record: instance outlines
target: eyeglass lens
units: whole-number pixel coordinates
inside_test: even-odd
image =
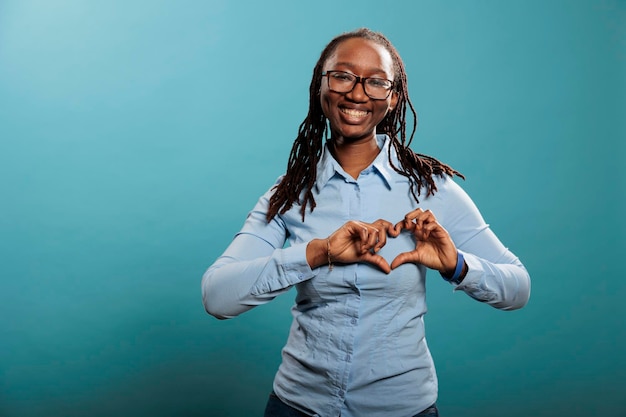
[[[329,71],[326,73],[328,80],[328,85],[331,90],[340,93],[346,93],[352,91],[358,81],[360,83],[364,86],[365,93],[372,99],[386,99],[391,91],[392,83],[391,81],[381,78],[360,78],[350,73],[339,71]]]

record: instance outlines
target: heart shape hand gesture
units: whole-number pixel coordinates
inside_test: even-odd
[[[349,221],[333,233],[326,239],[314,239],[307,248],[307,259],[312,268],[327,263],[346,263],[365,262],[375,265],[387,274],[404,263],[418,263],[447,275],[455,270],[457,259],[457,250],[448,233],[437,221],[433,213],[429,210],[425,211],[419,208],[405,215],[404,219],[395,224],[383,219],[370,223],[358,221]],[[405,229],[413,234],[416,242],[415,250],[398,254],[391,264],[377,253],[387,242],[388,237],[396,238]]]

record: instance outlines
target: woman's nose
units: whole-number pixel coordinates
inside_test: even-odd
[[[368,100],[369,98],[365,92],[364,87],[363,80],[358,80],[360,81],[356,82],[352,90],[346,94],[347,97],[353,101],[358,102],[364,102]]]

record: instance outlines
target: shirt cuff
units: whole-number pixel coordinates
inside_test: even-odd
[[[482,264],[476,256],[459,250],[463,255],[466,263],[468,267],[468,271],[463,279],[459,284],[454,286],[454,291],[460,290],[464,290],[470,288],[475,288],[480,282],[484,273],[483,269]]]
[[[270,261],[255,284],[252,288],[252,295],[258,295],[283,290],[301,282],[313,278],[317,273],[310,268],[306,258],[306,250],[308,242],[297,244],[274,252]]]

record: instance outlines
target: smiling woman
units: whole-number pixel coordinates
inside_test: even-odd
[[[372,139],[377,125],[397,104],[398,94],[391,91],[394,76],[393,61],[389,52],[377,43],[363,38],[349,38],[340,44],[324,65],[327,82],[321,84],[321,98],[322,110],[330,122],[335,148],[362,142],[376,149],[373,156],[378,153],[375,143]],[[351,174],[355,179],[362,169],[374,159],[367,160],[360,161],[364,166],[353,167]],[[372,97],[367,91],[378,93],[378,97]]]
[[[521,308],[529,301],[530,278],[521,262],[494,235],[467,194],[452,179],[458,172],[431,157],[414,153],[409,147],[414,132],[407,137],[405,117],[408,108],[416,116],[408,96],[404,66],[396,50],[383,34],[364,29],[339,35],[326,46],[316,65],[311,83],[309,113],[301,125],[290,156],[287,171],[258,202],[228,249],[205,273],[201,284],[206,311],[219,319],[232,318],[295,287],[297,291],[291,329],[266,409],[266,416],[437,416],[437,379],[434,364],[426,342],[423,317],[426,312],[425,281],[427,268],[438,271],[445,280],[475,299],[506,311]]]

